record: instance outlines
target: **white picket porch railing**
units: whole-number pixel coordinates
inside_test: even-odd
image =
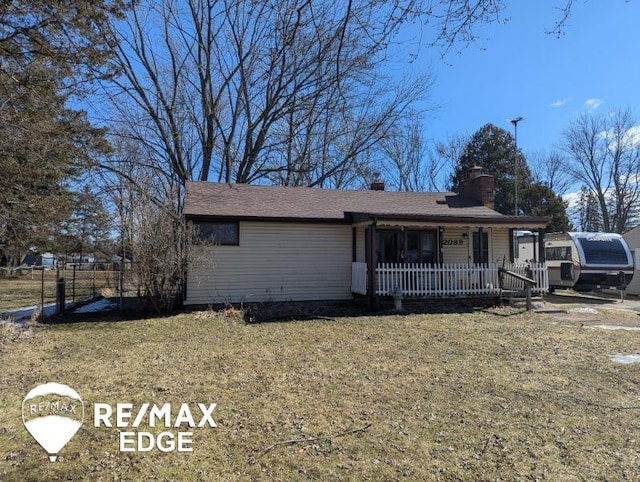
[[[532,294],[539,295],[543,293],[547,293],[549,288],[548,271],[547,267],[545,263],[505,263],[504,269],[535,280],[536,284],[532,288]],[[525,282],[507,275],[503,275],[503,289],[521,291],[525,290]]]
[[[454,296],[463,295],[482,295],[499,294],[498,273],[498,266],[493,264],[443,264],[439,265],[419,264],[381,263],[376,270],[377,287],[376,292],[380,295],[392,295],[396,289],[400,289],[404,296],[437,296],[450,295]]]
[[[391,295],[399,288],[404,296],[428,297],[449,296],[499,295],[502,289],[524,291],[524,282],[499,272],[501,268],[526,276],[531,276],[537,282],[532,291],[535,295],[548,291],[548,279],[547,268],[544,263],[514,264],[466,264],[456,263],[435,265],[423,264],[379,263],[376,269],[376,295]],[[367,263],[355,262],[352,265],[352,293],[367,294]],[[503,284],[499,285],[501,275]]]

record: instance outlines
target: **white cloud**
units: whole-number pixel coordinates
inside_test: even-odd
[[[564,201],[568,203],[568,207],[567,205],[568,210],[575,209],[578,205],[580,200],[581,194],[580,190],[575,192],[573,192],[563,195],[562,197]]]
[[[613,130],[602,131],[599,135],[607,142],[612,144],[615,142],[619,142],[621,143],[620,147],[627,149],[636,148],[640,148],[640,125],[636,125],[626,130],[618,140],[617,137]]]
[[[627,131],[627,138],[630,145],[634,147],[640,147],[640,126],[634,126]]]
[[[584,106],[589,109],[597,109],[604,102],[600,99],[594,98],[589,98],[584,102]]]
[[[550,106],[553,107],[560,107],[566,104],[568,100],[569,99],[561,99],[563,100],[558,100],[551,103]]]

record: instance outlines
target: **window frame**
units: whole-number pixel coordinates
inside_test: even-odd
[[[210,243],[216,246],[240,246],[240,238],[239,221],[196,221],[195,225],[197,229],[197,244],[203,244]],[[219,242],[210,236],[203,237],[201,229],[204,226],[212,227],[217,226],[224,226],[233,229],[233,239],[231,240],[225,239]],[[211,234],[213,234],[213,230],[211,230]]]

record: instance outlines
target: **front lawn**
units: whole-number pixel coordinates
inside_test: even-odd
[[[640,479],[640,371],[637,365],[622,365],[609,362],[608,354],[638,352],[638,333],[585,329],[583,321],[554,319],[542,314],[475,313],[443,315],[377,316],[245,325],[238,315],[203,312],[136,321],[75,323],[35,327],[19,334],[5,327],[3,334],[11,339],[0,343],[1,386],[0,399],[0,480],[392,480],[605,480]],[[134,413],[143,404],[218,403],[213,415],[217,428],[193,428],[193,453],[163,452],[120,453],[118,428],[93,427],[93,404],[133,403]],[[53,463],[25,430],[21,416],[23,398],[35,385],[56,381],[74,388],[84,400],[85,423]],[[158,433],[143,422],[136,430]]]

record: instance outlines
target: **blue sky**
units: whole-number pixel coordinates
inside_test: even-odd
[[[537,152],[549,151],[558,140],[563,129],[583,111],[591,109],[609,109],[617,107],[629,107],[640,117],[640,44],[639,40],[640,2],[632,0],[576,0],[563,36],[559,38],[546,33],[562,15],[557,8],[565,4],[565,0],[528,1],[512,0],[506,10],[509,23],[488,25],[479,30],[480,41],[459,52],[451,51],[443,60],[438,52],[418,44],[419,31],[414,39],[404,43],[397,61],[402,66],[402,56],[418,53],[418,59],[408,67],[416,71],[430,68],[437,78],[431,96],[441,107],[426,120],[426,133],[429,138],[443,140],[450,134],[462,133],[471,134],[488,122],[512,131],[513,127],[506,119],[521,116],[525,118],[518,126],[518,144],[528,156]]]

